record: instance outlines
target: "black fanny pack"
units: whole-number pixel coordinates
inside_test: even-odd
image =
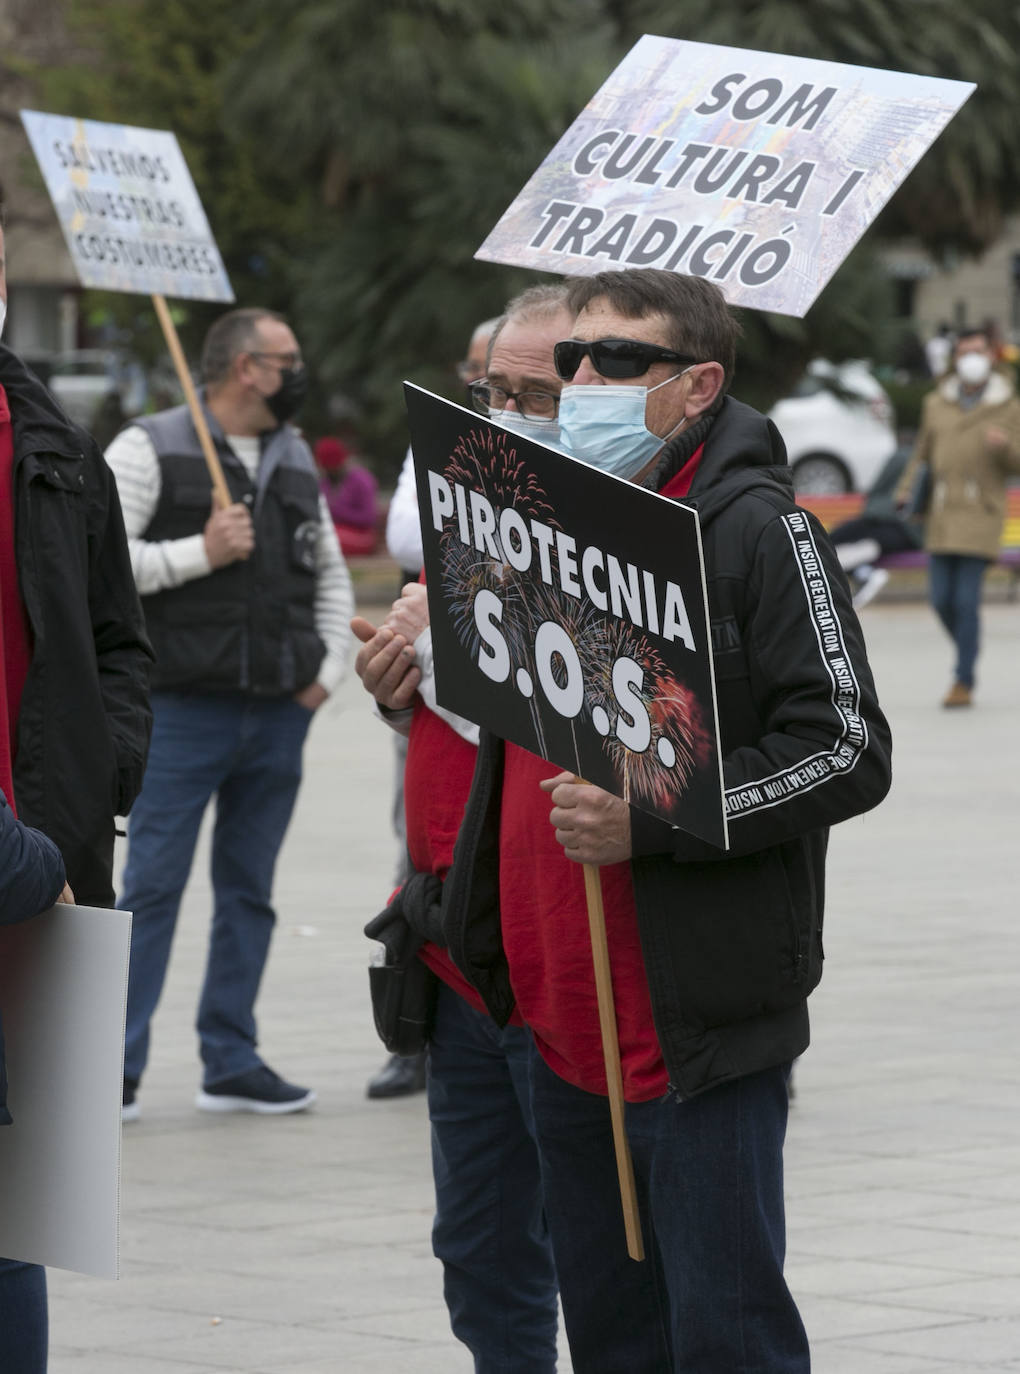
[[[373,962],[369,969],[370,992],[376,1029],[387,1050],[394,1055],[409,1056],[419,1053],[426,1047],[433,1026],[438,985],[437,977],[417,955],[427,939],[441,938],[439,919],[440,880],[431,874],[415,874],[395,895],[388,907],[365,926],[364,935],[382,944],[381,962]]]

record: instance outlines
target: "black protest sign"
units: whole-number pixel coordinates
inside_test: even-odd
[[[438,701],[442,706],[713,844],[727,845],[711,646],[697,513],[536,443],[413,386],[405,386],[419,496]]]

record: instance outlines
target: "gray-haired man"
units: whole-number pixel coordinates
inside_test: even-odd
[[[444,1265],[444,1290],[454,1333],[473,1351],[476,1371],[510,1370],[552,1374],[556,1367],[556,1280],[545,1220],[528,1085],[529,1033],[519,1022],[497,1027],[443,948],[426,942],[420,955],[441,981],[429,1047],[428,1094],[436,1200],[433,1248]],[[392,725],[408,732],[406,784],[407,838],[414,874],[398,898],[406,911],[416,892],[445,878],[474,768],[478,729],[438,707],[431,672],[431,645],[423,586],[407,586],[381,630],[360,619],[353,626],[362,643],[355,669]],[[554,442],[560,383],[553,366],[553,346],[573,325],[563,286],[534,287],[512,300],[493,333],[484,377],[475,382],[471,398],[477,409],[515,431]]]

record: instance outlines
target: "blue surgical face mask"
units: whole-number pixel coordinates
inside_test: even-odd
[[[561,430],[558,420],[552,419],[544,420],[527,417],[516,411],[504,410],[491,412],[490,418],[504,428],[523,437],[537,441],[562,452],[564,448],[561,438]]]
[[[621,478],[630,479],[644,468],[682,424],[682,419],[666,437],[655,435],[645,425],[646,398],[650,393],[686,375],[688,368],[652,388],[626,385],[568,385],[563,388],[560,397],[559,417],[563,449],[570,455]]]

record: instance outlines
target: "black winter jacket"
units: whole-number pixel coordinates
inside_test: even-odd
[[[0,381],[8,396],[12,419],[14,454],[13,492],[16,554],[21,591],[31,628],[32,656],[20,707],[14,786],[20,818],[47,834],[59,847],[76,900],[83,905],[113,905],[114,815],[127,813],[141,786],[151,729],[148,689],[151,655],[131,567],[114,478],[91,436],[68,420],[45,387],[10,350],[0,344]]]
[[[730,847],[725,852],[632,808],[633,879],[640,935],[655,1024],[673,1091],[681,1098],[798,1056],[809,1044],[806,998],[821,978],[825,853],[830,825],[876,806],[889,788],[891,746],[843,572],[821,525],[796,507],[781,440],[771,421],[729,398],[712,424],[687,504],[697,507],[702,531],[714,651]],[[483,732],[472,790],[444,895],[444,928],[451,955],[502,1025],[514,1005],[499,928],[498,835],[503,743]]]

